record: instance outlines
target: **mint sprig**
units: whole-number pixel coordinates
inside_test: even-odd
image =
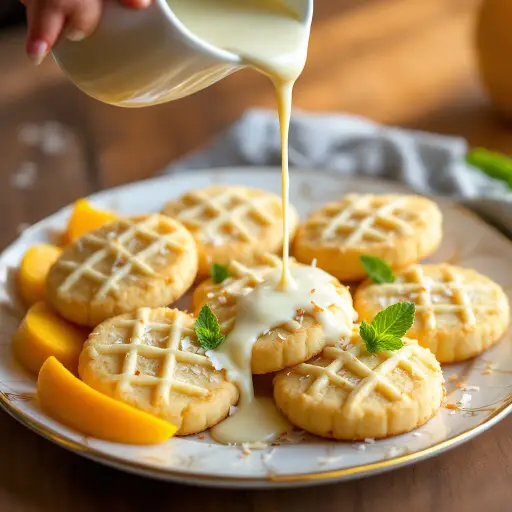
[[[411,327],[414,321],[416,308],[414,303],[410,302],[401,302],[390,306],[377,314],[370,324],[362,320],[360,327],[360,335],[366,346],[368,352],[373,353],[384,351],[389,351],[398,350],[403,347],[403,343],[401,339]]]
[[[209,305],[204,305],[201,310],[195,323],[195,332],[200,345],[207,350],[212,350],[219,346],[225,339],[225,335],[221,334],[219,321],[211,309]]]
[[[382,259],[374,256],[368,255],[360,255],[360,261],[363,267],[370,278],[375,282],[379,284],[386,283],[390,283],[395,282],[396,278],[391,267]]]
[[[223,265],[214,263],[210,270],[210,275],[212,279],[215,284],[219,284],[229,277],[231,276],[229,269],[229,265]]]

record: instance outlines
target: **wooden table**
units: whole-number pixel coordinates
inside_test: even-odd
[[[273,92],[265,79],[251,72],[241,72],[190,98],[162,106],[138,110],[124,110],[106,106],[84,96],[65,80],[51,61],[34,70],[23,56],[23,32],[0,33],[0,246],[12,241],[23,223],[33,223],[75,199],[95,191],[153,175],[168,162],[205,143],[250,106],[274,106]],[[183,507],[211,512],[228,510],[241,511],[393,511],[404,505],[413,511],[511,511],[512,487],[512,417],[466,445],[428,461],[383,475],[349,483],[306,489],[255,492],[197,489],[146,480],[97,465],[53,445],[25,429],[5,414],[0,412],[0,510],[7,512],[46,510],[51,512],[173,510]],[[471,44],[471,31],[477,0],[319,0],[317,6],[308,66],[296,89],[296,106],[302,109],[342,111],[359,114],[381,122],[463,136],[472,143],[506,151],[512,144],[512,132],[492,114],[476,79]],[[20,127],[26,140],[27,124],[55,121],[64,126],[69,139],[63,153],[47,154],[20,141]],[[12,188],[13,175],[29,162],[37,164],[36,178],[24,188]]]

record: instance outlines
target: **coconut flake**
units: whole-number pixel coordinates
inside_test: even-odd
[[[463,393],[462,397],[461,398],[457,403],[460,407],[464,408],[470,405],[471,399],[472,399],[472,395],[468,393]]]
[[[209,359],[216,371],[217,370],[221,370],[224,368],[223,367],[217,356],[216,352],[213,350],[207,350],[205,354]]]
[[[10,182],[12,187],[16,189],[23,190],[32,188],[36,181],[37,177],[37,165],[33,162],[23,162],[20,166],[11,176]]]
[[[183,338],[181,342],[181,347],[183,351],[193,351],[195,352],[196,347],[192,343],[190,337],[187,336]]]
[[[243,443],[242,446],[243,449],[252,450],[263,450],[267,448],[268,448],[268,444],[264,442],[258,441],[257,442],[251,443]]]
[[[332,456],[330,457],[319,457],[317,458],[317,462],[319,466],[323,466],[335,464],[343,459],[343,456]]]
[[[393,446],[388,450],[387,455],[388,458],[392,458],[397,456],[401,454],[403,450],[401,448],[394,446]]]
[[[479,386],[469,385],[465,385],[461,387],[462,391],[476,391],[474,392],[480,391],[480,387]]]

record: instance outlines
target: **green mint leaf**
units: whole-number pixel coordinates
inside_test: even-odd
[[[377,333],[377,337],[380,338],[385,335],[401,338],[410,328],[414,322],[415,314],[415,304],[411,302],[400,302],[390,306],[377,314],[373,320],[372,325]]]
[[[223,265],[214,263],[210,270],[210,274],[212,279],[215,284],[218,284],[222,282],[226,279],[231,275],[229,271],[229,265]]]
[[[363,267],[370,278],[375,282],[379,284],[386,283],[390,283],[394,282],[396,278],[391,267],[382,259],[374,256],[368,255],[360,255],[360,261]]]
[[[204,305],[199,314],[195,324],[195,332],[200,345],[207,350],[213,350],[225,340],[225,335],[221,334],[219,321],[211,309],[209,305]]]
[[[410,302],[401,302],[387,308],[376,315],[371,324],[362,321],[360,327],[360,335],[366,346],[367,351],[370,353],[398,350],[404,346],[401,337],[407,332],[414,322],[415,312],[415,304]]]
[[[389,335],[386,335],[379,337],[378,341],[376,345],[376,352],[383,351],[391,351],[398,350],[404,346],[403,342],[400,338]]]
[[[466,162],[476,168],[482,171],[490,177],[506,182],[511,189],[512,187],[512,159],[509,157],[500,153],[490,151],[483,148],[475,148],[466,155]]]
[[[361,323],[359,333],[360,331],[360,336],[366,345],[367,351],[372,353],[377,351],[376,334],[375,330],[372,325],[363,320]]]

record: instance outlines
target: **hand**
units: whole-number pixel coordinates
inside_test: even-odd
[[[26,7],[28,26],[28,33],[26,45],[27,54],[35,64],[39,65],[50,51],[60,35],[74,41],[80,41],[92,33],[98,24],[103,8],[104,0],[21,0]],[[124,6],[136,9],[149,7],[153,0],[117,0]]]

